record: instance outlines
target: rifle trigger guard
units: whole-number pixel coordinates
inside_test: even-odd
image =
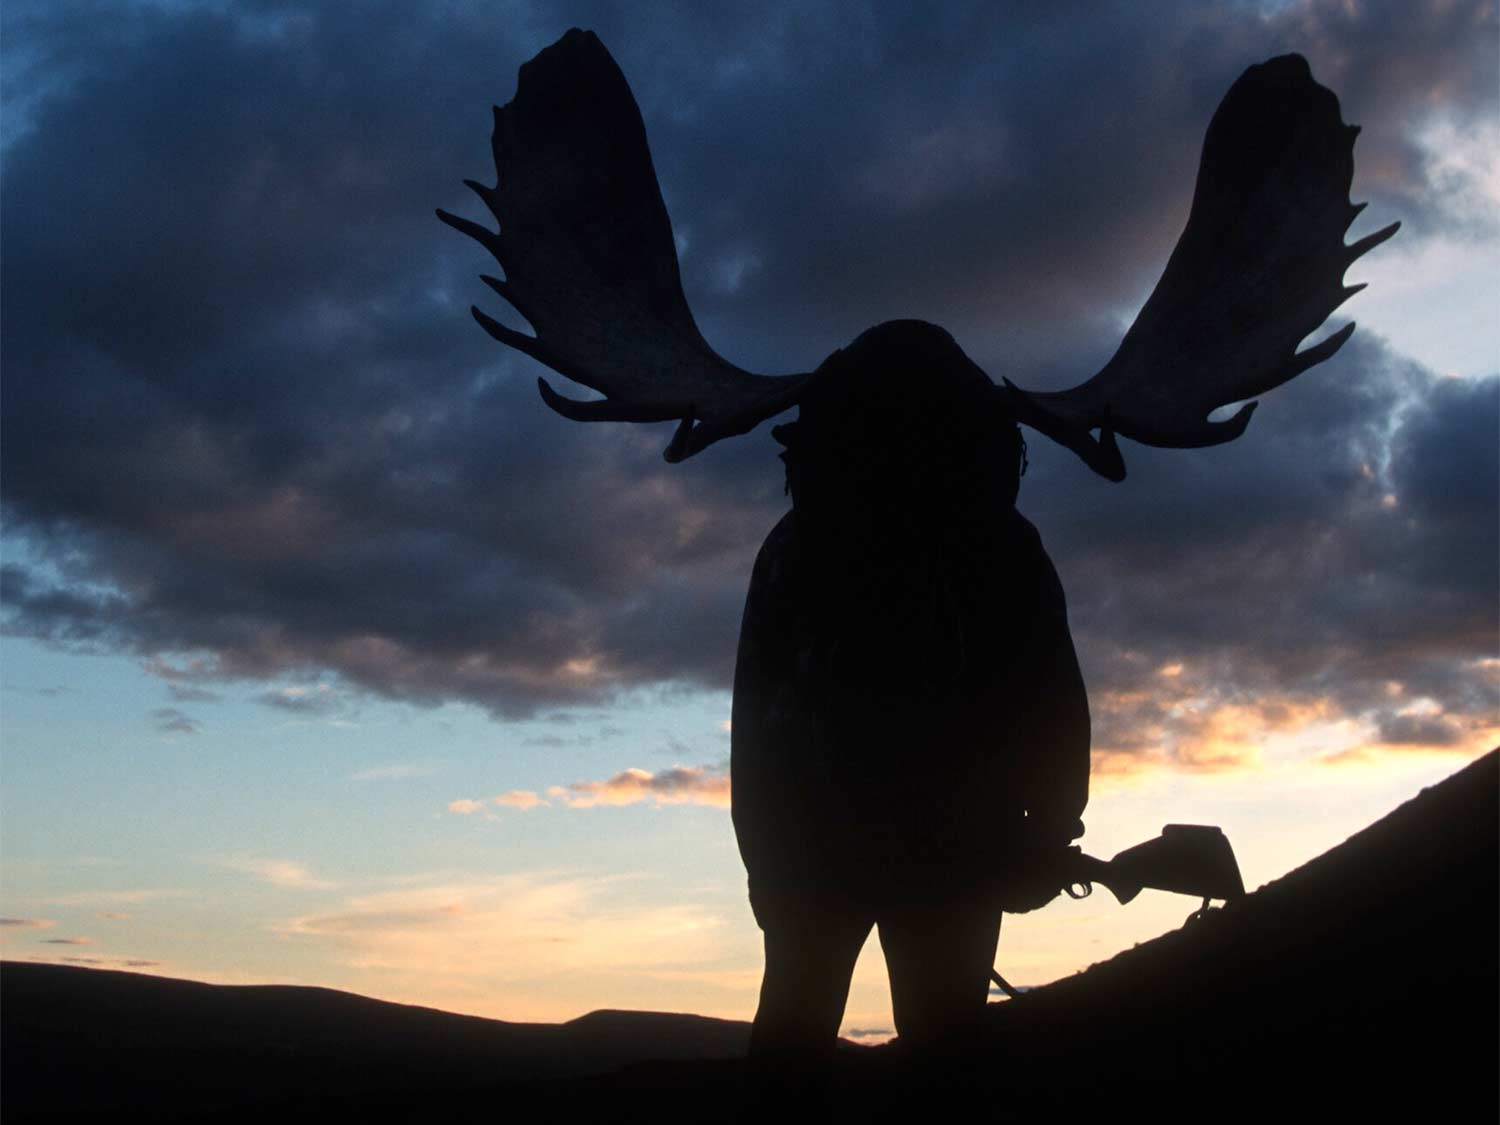
[[[1092,893],[1093,887],[1089,881],[1080,881],[1067,884],[1063,888],[1064,892],[1072,899],[1079,900],[1089,897]]]

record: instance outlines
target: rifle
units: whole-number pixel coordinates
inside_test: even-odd
[[[1084,853],[1078,845],[1069,848],[1060,868],[1066,881],[1061,889],[1075,900],[1090,896],[1094,882],[1105,886],[1122,905],[1130,902],[1144,889],[1155,889],[1203,897],[1202,905],[1188,917],[1190,922],[1205,915],[1212,899],[1231,900],[1245,895],[1242,877],[1230,843],[1220,828],[1213,826],[1174,824],[1165,826],[1159,836],[1120,852],[1107,862]],[[1013,1000],[1019,992],[992,968],[991,979]]]
[[[1143,888],[1156,889],[1203,897],[1205,909],[1211,899],[1229,900],[1245,895],[1244,885],[1232,847],[1220,828],[1213,826],[1174,824],[1165,826],[1160,836],[1124,850],[1107,862],[1083,853],[1080,847],[1071,847],[1062,867],[1068,882],[1062,889],[1075,900],[1090,895],[1093,883],[1103,884],[1122,905],[1131,902]]]

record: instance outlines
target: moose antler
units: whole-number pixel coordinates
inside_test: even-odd
[[[493,153],[499,181],[495,188],[465,180],[500,222],[499,232],[439,209],[438,218],[484,245],[503,266],[505,279],[481,278],[535,327],[535,337],[513,330],[476,308],[472,314],[489,335],[607,397],[592,402],[566,398],[539,378],[541,396],[552,409],[575,421],[681,421],[664,457],[678,462],[723,437],[741,433],[793,404],[806,376],[765,376],[742,371],[716,354],[700,334],[683,293],[671,226],[656,178],[639,109],[619,68],[594,33],[574,29],[521,67],[515,99],[494,112]]]
[[[1363,285],[1344,286],[1342,276],[1352,262],[1396,233],[1398,222],[1346,246],[1342,236],[1363,207],[1349,202],[1357,127],[1343,124],[1336,95],[1314,81],[1305,58],[1288,54],[1251,67],[1232,86],[1209,124],[1189,220],[1161,279],[1112,359],[1094,377],[1069,391],[1029,393],[1006,381],[1018,419],[1074,449],[1106,477],[1123,479],[1125,467],[1113,445],[1114,433],[1160,447],[1189,448],[1224,443],[1242,434],[1257,403],[1248,402],[1226,421],[1208,421],[1211,411],[1269,391],[1333,355],[1353,333],[1353,322],[1299,353],[1296,346]],[[1102,431],[1098,444],[1087,435],[1094,427]]]

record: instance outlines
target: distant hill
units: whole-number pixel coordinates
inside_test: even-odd
[[[284,986],[222,986],[131,973],[9,961],[0,966],[0,1102],[7,1120],[19,1113],[94,1115],[136,1106],[194,1115],[274,1107],[279,1113],[296,1106],[321,1115],[331,1105],[360,1105],[418,1093],[432,1100],[459,1099],[505,1082],[559,1079],[609,1072],[645,1059],[710,1059],[743,1057],[750,1024],[691,1015],[600,1010],[563,1024],[512,1023],[375,1000],[330,989]]]
[[[785,1113],[787,1096],[822,1117],[840,1120],[1078,1120],[1126,1111],[1160,1120],[1262,1121],[1496,1120],[1500,1028],[1500,757],[1491,753],[1307,865],[1227,907],[1088,970],[991,1008],[985,1032],[962,1057],[914,1062],[897,1046],[845,1051],[824,1087],[775,1098],[740,1063],[749,1025],[682,1015],[601,1011],[563,1025],[513,1024],[391,1004],[324,989],[214,986],[124,973],[7,962],[0,973],[0,1059],[6,1120],[91,1120],[132,1108],[154,1119],[454,1122],[501,1113],[524,1120],[756,1121]]]

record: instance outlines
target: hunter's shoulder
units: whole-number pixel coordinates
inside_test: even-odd
[[[752,581],[769,581],[792,565],[799,551],[798,535],[793,511],[787,511],[767,535],[757,554],[754,566]]]
[[[1035,525],[1016,509],[1011,509],[1007,514],[1007,528],[1012,539],[1017,543],[1024,544],[1044,553],[1040,534]]]

